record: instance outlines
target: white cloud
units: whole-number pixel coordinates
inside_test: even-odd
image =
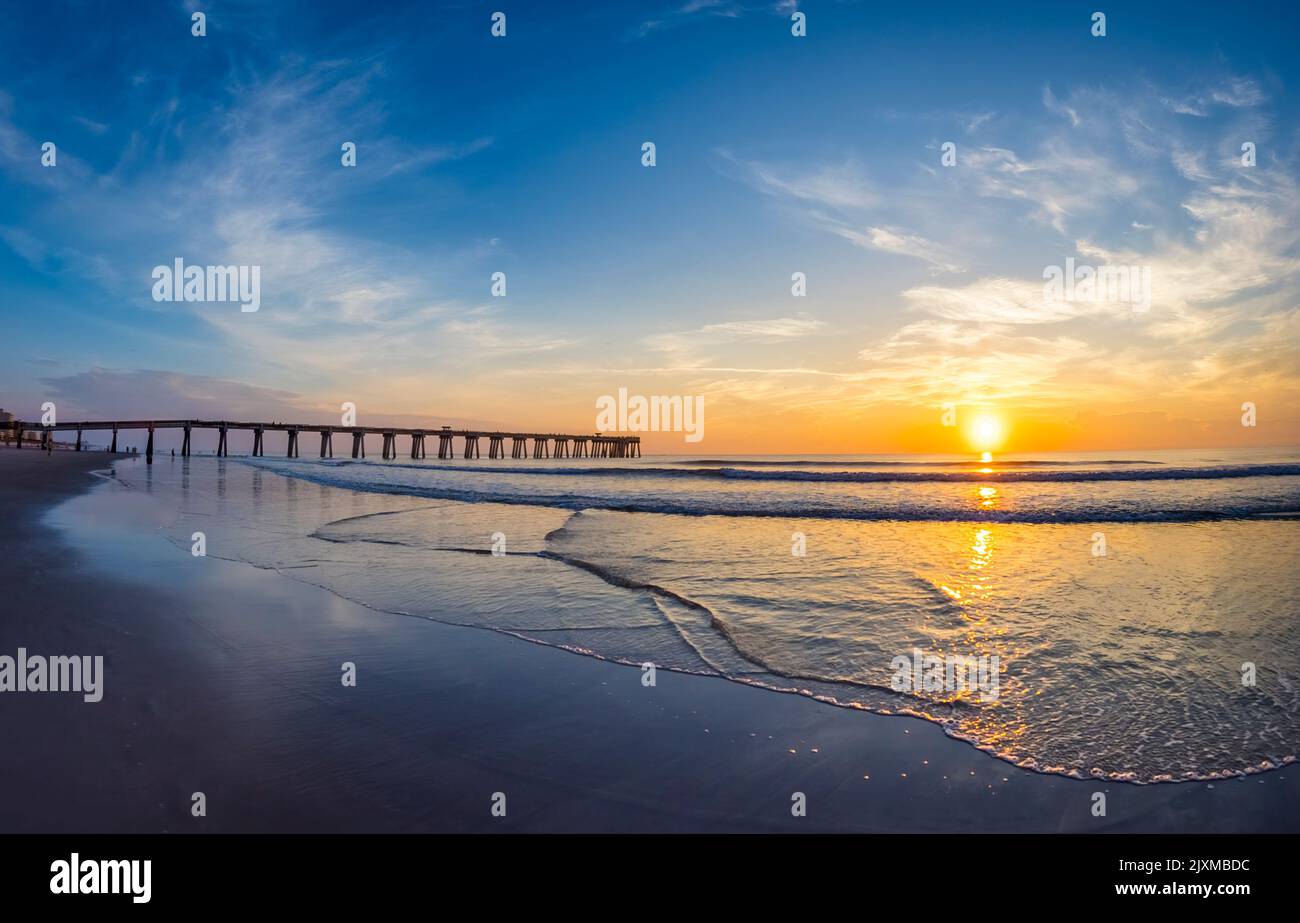
[[[863,233],[837,223],[830,226],[833,232],[860,247],[913,257],[929,263],[939,272],[960,272],[964,271],[942,247],[918,235],[879,227],[867,227]]]
[[[1044,105],[1049,111],[1067,116],[1073,127],[1078,127],[1081,123],[1082,119],[1075,109],[1057,99],[1049,86],[1044,86],[1042,93],[1042,100]]]
[[[747,342],[771,343],[806,336],[823,328],[822,322],[806,314],[790,317],[735,321],[711,324],[688,330],[649,336],[645,341],[647,348],[657,352],[692,354],[703,348],[711,348]]]
[[[842,210],[865,209],[877,204],[881,199],[855,162],[849,160],[836,165],[824,165],[812,168],[771,164],[740,159],[728,151],[719,150],[717,155],[740,170],[742,178],[754,188],[768,195],[787,197],[807,203]]]
[[[1224,106],[1237,109],[1256,107],[1265,102],[1267,98],[1262,88],[1256,80],[1245,76],[1227,75],[1192,93],[1180,96],[1162,96],[1161,101],[1165,107],[1176,114],[1207,117],[1215,106]]]

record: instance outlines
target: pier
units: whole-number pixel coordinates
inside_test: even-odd
[[[12,433],[16,447],[22,448],[25,434],[39,434],[41,448],[46,446],[56,432],[75,433],[75,451],[82,451],[85,432],[112,433],[110,452],[117,452],[120,431],[147,431],[147,439],[144,453],[147,464],[153,461],[155,432],[161,430],[181,431],[180,456],[191,456],[191,435],[197,429],[217,432],[217,457],[229,456],[229,432],[236,431],[253,433],[252,456],[266,455],[266,433],[285,433],[285,458],[300,458],[300,436],[305,433],[319,434],[319,458],[334,458],[334,435],[341,436],[346,447],[350,435],[351,458],[366,458],[365,437],[369,435],[382,437],[381,457],[386,460],[399,458],[398,437],[408,440],[410,459],[426,459],[428,437],[438,437],[437,459],[457,458],[456,442],[460,440],[460,455],[464,460],[481,458],[481,442],[486,440],[489,459],[505,459],[505,441],[510,440],[510,458],[620,458],[641,457],[640,436],[578,435],[463,430],[446,426],[430,429],[377,426],[340,426],[275,422],[252,422],[219,420],[93,421],[65,422],[49,425],[16,420],[2,425]]]

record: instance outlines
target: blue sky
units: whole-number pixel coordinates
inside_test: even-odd
[[[924,443],[943,403],[999,407],[1061,447],[1101,447],[1105,434],[1143,434],[1161,444],[1234,443],[1240,401],[1267,403],[1267,442],[1300,442],[1297,407],[1296,12],[1294,5],[1145,4],[607,3],[314,3],[24,3],[9,12],[0,45],[0,287],[8,348],[0,369],[0,404],[31,418],[48,399],[66,416],[200,415],[330,419],[348,399],[369,419],[590,430],[595,398],[618,391],[706,395],[712,436],[704,450],[763,451],[762,427],[783,426],[820,451],[886,450]],[[1154,303],[1150,314],[1037,311],[1043,268],[1071,258],[1152,266]],[[261,265],[263,307],[153,302],[150,271],[181,256],[189,263]],[[1237,163],[1241,140],[1258,144],[1258,164],[1247,171]],[[790,36],[791,10],[807,14],[808,37]],[[808,274],[808,297],[791,297],[791,272]],[[508,274],[508,297],[489,296],[494,271]],[[41,142],[58,144],[58,166],[41,167]],[[489,35],[491,12],[507,13],[507,36]],[[357,143],[357,167],[340,165],[341,142]],[[941,167],[939,145],[955,142],[959,164]],[[1092,37],[1089,16],[1107,12],[1107,36]],[[207,14],[207,36],[189,34],[194,9]],[[640,165],[644,140],[657,144],[657,166]]]

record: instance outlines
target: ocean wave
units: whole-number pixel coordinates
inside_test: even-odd
[[[673,468],[644,466],[582,467],[483,466],[388,463],[343,460],[318,463],[325,467],[367,467],[424,471],[571,477],[720,479],[787,482],[864,483],[1054,483],[1068,483],[1100,481],[1199,480],[1300,476],[1300,464],[1291,463],[1131,469],[1001,470],[984,463],[978,468],[954,471],[855,471],[750,470],[748,462],[710,468]],[[1135,462],[1108,462],[1107,464],[1139,464]]]
[[[914,482],[1051,482],[1066,483],[1100,481],[1192,480],[1284,476],[1300,476],[1300,464],[1275,464],[1271,465],[1244,465],[1212,467],[1103,470],[984,470],[949,472],[871,472],[755,471],[733,468],[714,469],[718,476],[735,479],[785,481],[864,483]]]
[[[692,516],[715,516],[873,521],[962,522],[1064,524],[1096,522],[1172,523],[1300,514],[1300,504],[1265,500],[1225,499],[1220,506],[1207,504],[1196,508],[1117,508],[1112,504],[1076,502],[1067,509],[1015,509],[993,510],[940,503],[904,502],[865,503],[860,497],[837,497],[814,501],[804,497],[780,497],[757,494],[737,502],[736,495],[721,493],[709,496],[685,495],[677,497],[621,496],[570,493],[548,494],[522,494],[485,485],[481,490],[434,484],[407,484],[378,481],[336,473],[338,466],[258,460],[244,462],[303,480],[356,491],[472,503],[492,503],[573,510],[600,509],[623,512]]]
[[[720,467],[740,465],[747,467],[781,467],[794,468],[817,467],[870,468],[913,467],[942,467],[949,468],[986,467],[991,463],[969,459],[935,460],[852,460],[830,459],[763,459],[749,460],[734,458],[730,459],[686,459],[674,463],[686,466],[709,466]],[[1001,467],[1065,467],[1148,465],[1160,465],[1158,461],[1131,459],[1075,460],[1011,459],[996,462]]]

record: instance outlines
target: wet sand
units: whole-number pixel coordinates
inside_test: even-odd
[[[269,571],[207,558],[201,567],[155,532],[139,529],[107,547],[78,550],[43,518],[48,509],[97,486],[91,471],[113,461],[104,453],[0,451],[0,582],[0,653],[103,655],[104,701],[89,704],[76,694],[0,693],[0,832],[460,831],[1232,832],[1300,830],[1300,766],[1231,781],[1141,786],[1075,780],[1023,771],[946,737],[931,722],[848,710],[713,678],[659,672],[656,687],[642,687],[640,671],[487,632],[376,612]],[[356,688],[340,684],[342,662],[357,664]],[[113,504],[87,504],[79,516],[112,516]],[[1091,816],[1095,791],[1107,793],[1107,817]],[[206,794],[207,817],[191,816],[192,793]],[[806,795],[807,817],[791,816],[793,794]],[[495,791],[506,795],[506,817],[490,813]]]

